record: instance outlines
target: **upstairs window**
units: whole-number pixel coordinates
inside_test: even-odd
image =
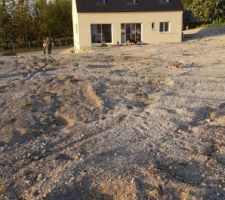
[[[126,3],[129,4],[137,4],[138,3],[137,0],[126,0]]]
[[[168,22],[160,22],[160,32],[170,32],[170,23]]]
[[[106,1],[108,0],[95,0],[96,4],[106,4]]]
[[[160,0],[158,1],[162,4],[167,4],[171,2],[171,0]]]

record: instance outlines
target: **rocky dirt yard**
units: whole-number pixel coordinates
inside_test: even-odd
[[[225,200],[225,34],[225,27],[217,29],[200,30],[194,35],[187,35],[188,40],[181,44],[156,44],[136,46],[97,48],[92,52],[74,55],[69,54],[57,55],[46,57],[39,55],[19,55],[15,57],[0,57],[0,199],[5,200],[138,200]]]

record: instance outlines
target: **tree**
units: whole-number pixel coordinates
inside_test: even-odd
[[[30,9],[29,4],[29,0],[18,0],[13,11],[12,16],[12,22],[14,27],[17,34],[17,38],[20,42],[24,42],[28,45],[29,32],[29,28],[31,23]]]
[[[48,36],[55,37],[72,37],[72,6],[70,0],[0,0],[0,45],[2,44],[15,42],[24,43],[28,46],[29,42],[32,41],[40,42],[43,38]]]
[[[191,9],[194,15],[200,19],[206,21],[213,21],[221,19],[224,19],[225,15],[225,0],[193,0],[192,4],[191,5]]]
[[[45,14],[45,19],[43,23],[43,24],[48,36],[63,37],[72,35],[72,16],[71,1],[69,0],[53,0],[55,1],[50,1],[46,7]]]
[[[12,29],[13,29],[11,21],[11,17],[9,9],[10,5],[11,5],[9,0],[8,1],[4,0],[0,0],[0,14],[1,12],[0,19],[0,43],[3,43],[8,41],[12,39]]]
[[[182,3],[185,10],[189,10],[191,5],[193,1],[194,0],[182,0]]]

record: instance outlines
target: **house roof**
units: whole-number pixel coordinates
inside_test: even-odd
[[[77,12],[138,12],[159,11],[179,11],[183,10],[182,3],[181,5],[181,0],[170,0],[169,4],[168,2],[167,4],[167,0],[137,0],[137,3],[133,4],[127,3],[126,0],[106,0],[106,4],[102,4],[96,3],[96,0],[75,0],[77,4]]]

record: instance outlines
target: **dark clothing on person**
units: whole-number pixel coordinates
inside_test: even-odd
[[[53,41],[51,40],[49,40],[48,43],[47,47],[48,51],[48,54],[51,54],[52,49],[53,45]]]
[[[54,45],[53,41],[48,38],[45,40],[44,39],[43,46],[43,53],[46,54],[46,53],[51,54],[53,45]]]

